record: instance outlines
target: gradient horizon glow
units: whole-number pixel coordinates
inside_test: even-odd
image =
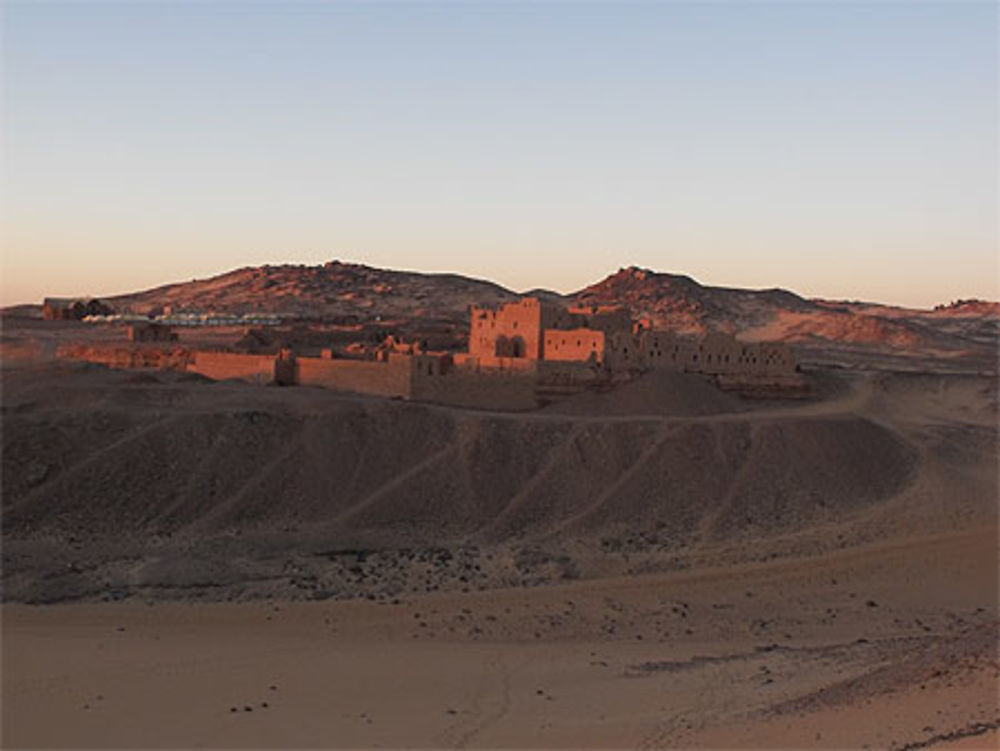
[[[521,291],[540,286],[571,292],[629,264],[690,275],[706,285],[787,288],[806,296],[869,300],[920,307],[967,297],[997,298],[997,6],[993,3],[470,3],[292,2],[61,3],[8,2],[3,7],[3,244],[0,304],[39,302],[44,295],[116,294],[265,263],[318,263],[335,258],[379,266],[484,277]]]

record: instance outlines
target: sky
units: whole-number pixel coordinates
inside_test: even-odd
[[[757,288],[783,287],[807,296],[867,300],[921,307],[965,297],[1000,299],[997,241],[998,111],[997,6],[992,2],[449,2],[7,2],[2,12],[2,243],[0,305],[40,301],[44,295],[110,295],[266,263],[317,263],[337,259],[400,269],[455,272],[489,279],[520,291],[538,287],[572,292],[628,265],[691,275],[704,284]]]

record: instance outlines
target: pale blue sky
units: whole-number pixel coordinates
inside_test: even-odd
[[[316,263],[335,258],[391,267],[484,276],[516,289],[544,286],[570,292],[630,263],[693,276],[706,284],[789,288],[803,294],[927,306],[959,297],[998,297],[997,220],[997,8],[989,3],[472,3],[8,2],[3,6],[4,232],[2,304],[36,300],[47,294],[111,294],[267,262]]]

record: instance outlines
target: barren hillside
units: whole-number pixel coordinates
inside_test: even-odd
[[[493,304],[517,299],[516,294],[493,283],[452,274],[429,274],[373,268],[364,265],[332,261],[320,266],[291,265],[247,267],[207,279],[167,285],[146,291],[110,298],[112,305],[141,312],[158,311],[169,304],[174,310],[192,310],[240,313],[260,311],[310,318],[370,320],[378,316],[385,318],[414,317],[464,317],[470,304]]]
[[[628,267],[575,294],[574,299],[581,304],[624,304],[638,317],[648,318],[656,325],[696,335],[715,330],[732,333],[745,340],[785,341],[814,357],[831,352],[863,357],[878,354],[908,358],[928,358],[963,361],[976,370],[994,368],[1000,304],[971,300],[926,311],[867,304],[809,300],[783,289],[749,290],[704,286],[688,277]]]
[[[375,268],[363,265],[333,261],[319,266],[287,265],[244,268],[207,279],[173,284],[110,298],[116,309],[154,315],[164,310],[237,313],[262,312],[283,314],[289,322],[303,319],[337,324],[378,323],[407,336],[432,339],[445,346],[463,348],[470,304],[497,305],[529,294],[557,304],[613,304],[626,306],[636,318],[649,319],[657,326],[692,335],[721,330],[747,340],[785,341],[795,346],[806,361],[852,366],[862,364],[890,369],[916,369],[947,366],[957,371],[995,371],[1000,315],[1000,303],[972,300],[958,301],[926,311],[869,303],[810,300],[783,289],[751,290],[705,286],[686,276],[627,267],[584,289],[565,295],[542,289],[517,293],[491,282],[452,274],[428,274]],[[32,313],[24,305],[4,312],[21,317]]]
[[[578,292],[562,295],[544,289],[525,292],[559,304],[618,304],[626,306],[637,318],[648,318],[656,325],[692,335],[721,330],[748,340],[776,340],[790,342],[815,361],[841,362],[844,355],[870,360],[879,355],[910,360],[928,358],[950,361],[961,370],[993,370],[1000,318],[1000,303],[968,300],[923,311],[868,303],[809,300],[784,289],[750,290],[705,286],[688,277],[629,266]],[[241,269],[208,279],[175,284],[110,299],[116,307],[146,313],[164,309],[236,312],[265,311],[296,317],[340,322],[384,320],[398,322],[408,330],[418,331],[422,323],[441,321],[465,325],[469,304],[496,304],[516,299],[521,295],[493,283],[452,274],[427,274],[374,268],[363,265],[333,261],[320,266],[284,265]]]
[[[650,377],[608,397],[609,408],[583,400],[528,414],[491,413],[345,396],[315,388],[272,389],[170,376],[109,372],[97,367],[43,366],[5,372],[3,470],[4,576],[8,599],[56,600],[116,591],[228,597],[279,592],[322,597],[396,593],[429,587],[475,587],[692,566],[700,560],[812,552],[905,533],[930,523],[952,529],[991,513],[996,495],[995,385],[989,378],[933,376],[871,376],[848,380],[830,399],[777,407],[741,402],[710,390],[693,376]]]

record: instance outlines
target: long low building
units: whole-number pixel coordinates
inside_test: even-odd
[[[573,362],[597,365],[610,372],[637,371],[656,368],[713,375],[744,376],[753,378],[786,376],[796,373],[796,362],[793,351],[784,343],[743,343],[729,334],[711,333],[703,337],[682,337],[669,330],[657,330],[645,324],[633,322],[625,310],[616,307],[564,308],[544,303],[535,298],[525,298],[496,309],[472,307],[470,317],[469,353],[464,362],[482,368],[523,369],[536,362]]]
[[[260,384],[273,383],[284,385],[316,386],[347,392],[488,409],[530,409],[537,405],[534,373],[509,371],[484,374],[456,366],[451,355],[443,353],[411,354],[388,352],[378,359],[358,359],[325,357],[303,357],[286,350],[277,355],[262,355],[227,352],[196,351],[186,369],[217,380],[238,379]]]

